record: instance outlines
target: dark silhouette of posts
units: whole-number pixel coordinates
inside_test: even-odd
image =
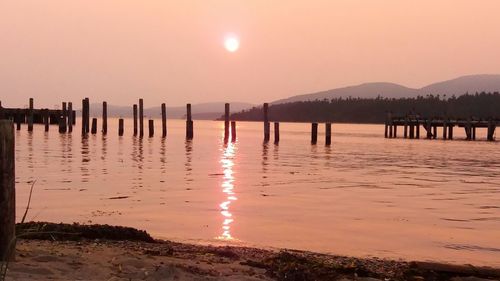
[[[71,133],[72,133],[74,120],[73,109],[73,107],[72,102],[68,102],[68,113],[69,111],[67,123],[68,127],[68,132]]]
[[[227,142],[229,138],[229,125],[230,125],[229,121],[230,109],[230,105],[229,103],[225,103],[225,107],[224,122],[224,141]]]
[[[472,127],[472,140],[476,140],[476,127],[474,124]]]
[[[280,135],[279,122],[274,122],[274,144],[278,144],[280,140]]]
[[[139,99],[139,136],[142,138],[144,135],[144,112],[143,103],[143,99]]]
[[[134,104],[133,107],[133,135],[136,136],[137,136],[138,132],[138,111],[137,104]]]
[[[318,125],[318,123],[312,123],[311,130],[311,144],[315,145],[317,142]]]
[[[0,120],[3,119],[4,119],[4,112],[1,101],[0,102]]]
[[[45,132],[48,132],[49,130],[50,124],[49,109],[44,109],[43,111],[43,115],[45,130]]]
[[[409,137],[410,139],[414,139],[415,135],[414,132],[415,134],[415,129],[413,123],[411,123],[409,127]]]
[[[325,145],[327,146],[331,145],[331,123],[326,123],[325,126]]]
[[[264,142],[268,142],[270,138],[270,126],[268,114],[268,103],[264,103],[263,105],[264,123]]]
[[[418,120],[417,119],[416,126],[416,138],[419,139],[420,139],[420,124]]]
[[[404,138],[408,138],[408,118],[405,118],[404,127],[404,131],[403,136]]]
[[[187,112],[186,117],[186,139],[188,140],[192,140],[193,138],[194,133],[193,130],[193,124],[191,110],[191,104],[187,104],[186,107]]]
[[[395,124],[393,124],[393,131],[394,129],[393,137],[396,138],[397,138],[397,125]]]
[[[235,121],[231,121],[231,141],[234,142],[236,141],[236,123]]]
[[[443,129],[442,134],[443,140],[445,140],[449,137],[447,136],[448,130],[448,125],[446,120],[447,119],[443,120]]]
[[[125,119],[121,118],[119,120],[118,134],[119,136],[123,136],[124,132],[124,120]]]
[[[16,125],[16,129],[17,131],[21,130],[21,113],[19,109],[18,110],[17,108],[15,117]]]
[[[448,128],[448,139],[451,140],[453,139],[453,125],[449,125]]]
[[[60,115],[59,128],[59,132],[62,133],[66,133],[67,129],[67,106],[66,102],[62,102],[62,110]]]
[[[166,120],[167,122],[166,111],[166,104],[164,103],[161,104],[162,120],[162,137],[165,138],[167,137],[167,125]]]
[[[15,254],[15,208],[15,152],[14,129],[12,121],[8,120],[0,120],[0,215],[0,262],[13,261]]]
[[[97,118],[93,118],[92,121],[91,134],[96,134],[97,132]]]
[[[428,119],[427,122],[426,126],[427,134],[427,139],[431,139],[432,137],[432,126],[431,119]]]
[[[494,141],[494,134],[496,127],[495,121],[491,119],[488,121],[487,136],[487,140],[490,141]]]
[[[148,123],[149,135],[150,138],[154,136],[154,120],[150,119]]]
[[[87,98],[86,98],[82,100],[82,135],[85,135],[89,133],[90,121],[89,103],[89,99]]]
[[[102,114],[102,134],[105,135],[107,134],[107,102],[104,101],[103,103]]]
[[[33,117],[34,99],[32,98],[30,98],[29,101],[28,119],[28,131],[33,131]]]

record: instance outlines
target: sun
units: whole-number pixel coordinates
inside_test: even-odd
[[[225,37],[224,42],[224,46],[227,51],[232,52],[236,52],[239,48],[240,43],[239,38],[235,35],[232,34]]]

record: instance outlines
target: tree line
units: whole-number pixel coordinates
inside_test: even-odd
[[[269,104],[269,121],[296,122],[334,122],[367,123],[384,123],[389,111],[395,116],[418,115],[431,118],[446,117],[454,119],[466,119],[470,117],[478,119],[500,118],[500,92],[490,93],[483,92],[472,94],[465,94],[457,97],[453,95],[451,97],[436,95],[419,96],[412,98],[386,98],[379,96],[375,98],[339,98],[309,101],[303,101],[279,104]],[[254,107],[231,115],[232,120],[251,121],[263,121],[262,107]]]

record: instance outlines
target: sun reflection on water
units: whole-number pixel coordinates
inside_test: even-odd
[[[234,143],[226,143],[222,148],[222,154],[220,162],[222,166],[223,172],[223,180],[221,185],[222,191],[225,196],[224,200],[219,206],[223,221],[222,224],[222,234],[216,239],[225,240],[235,240],[231,234],[231,225],[234,221],[233,215],[230,210],[231,202],[238,200],[234,191],[234,181],[235,181],[233,169],[234,163],[234,159],[236,148]]]

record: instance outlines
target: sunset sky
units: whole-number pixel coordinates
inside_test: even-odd
[[[0,5],[0,99],[4,106],[24,106],[30,96],[35,98],[36,106],[52,107],[64,100],[79,103],[83,97],[89,97],[93,103],[104,100],[117,105],[130,105],[141,96],[148,107],[165,101],[168,105],[217,101],[262,103],[290,96],[367,82],[384,81],[399,83],[411,87],[420,87],[430,83],[469,74],[500,73],[500,0],[442,0],[436,1],[374,0],[276,1],[268,0],[228,1],[104,0],[1,0]],[[231,53],[224,48],[224,39],[230,32],[240,39],[239,49]]]

